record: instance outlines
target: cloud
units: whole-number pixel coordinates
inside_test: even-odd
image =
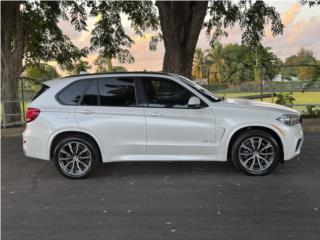
[[[281,58],[283,59],[289,56],[294,54],[301,48],[307,48],[313,51],[318,59],[320,56],[320,34],[319,30],[320,22],[320,17],[310,17],[312,18],[292,22],[286,27],[282,36],[278,36],[274,38],[266,38],[263,43],[266,46],[272,47],[273,51]]]
[[[287,26],[291,23],[292,23],[295,18],[300,11],[301,9],[301,5],[297,3],[294,3],[289,9],[287,12],[285,12],[282,18],[282,21],[285,26]]]

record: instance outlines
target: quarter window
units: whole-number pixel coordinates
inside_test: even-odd
[[[100,99],[101,106],[135,106],[136,104],[135,91],[134,79],[132,78],[123,78],[119,77],[121,78],[108,78],[102,79],[99,81],[99,85]]]
[[[146,97],[146,102],[149,107],[175,108],[188,108],[188,101],[193,95],[189,90],[178,84],[176,82],[164,79],[159,79],[143,78],[142,81],[143,87]]]
[[[87,81],[83,81],[83,80],[81,81],[77,81],[68,86],[58,95],[58,99],[64,104],[67,105],[78,105],[80,99],[82,95],[87,84]]]

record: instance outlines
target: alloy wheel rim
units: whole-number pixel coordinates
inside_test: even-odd
[[[275,153],[274,148],[270,141],[267,139],[263,137],[252,137],[247,139],[240,145],[239,152],[239,157],[241,165],[249,171],[252,172],[260,172],[265,170],[271,166],[274,160]]]
[[[72,141],[63,145],[58,154],[58,157],[59,165],[64,173],[65,173],[72,176],[80,176],[86,173],[89,169],[91,165],[92,161],[92,155],[90,149],[84,144],[80,142],[76,141]]]

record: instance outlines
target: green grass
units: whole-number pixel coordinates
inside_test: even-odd
[[[299,92],[293,92],[293,96],[296,100],[295,99],[294,104],[320,104],[320,91],[316,92],[303,92],[305,93]],[[244,96],[258,95],[261,93],[257,92],[247,92],[231,93],[227,93],[219,92],[214,94],[222,97],[231,98],[243,97]],[[301,106],[295,108],[301,111],[306,109],[306,107]],[[264,98],[263,101],[268,102],[272,102],[272,98]],[[24,103],[25,109],[29,106],[28,105],[29,101]],[[1,105],[0,112],[0,116],[2,112],[2,107]],[[23,106],[21,101],[20,106],[21,104],[21,109],[23,109]],[[273,98],[274,102],[276,101],[276,97]],[[255,99],[259,101],[261,99]]]
[[[305,93],[299,92],[293,92],[293,96],[295,99],[294,104],[320,104],[320,92],[303,92]],[[225,93],[219,92],[221,93],[215,93],[219,96],[225,97],[228,98],[233,98],[247,96],[255,95],[259,95],[261,93],[257,92],[251,92],[231,93]],[[268,102],[272,102],[272,98],[266,98],[262,101]],[[274,97],[274,102],[276,101],[276,97]],[[259,100],[261,99],[256,99]]]

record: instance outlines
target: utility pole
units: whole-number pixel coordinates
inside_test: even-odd
[[[260,74],[259,73],[260,77],[259,75],[260,79],[260,91],[261,101],[263,101],[263,96],[262,98],[263,92],[263,71],[261,62],[260,60],[260,65],[259,67],[258,56],[258,46],[256,46],[256,70],[257,72],[259,68]],[[256,75],[258,75],[257,73]]]

